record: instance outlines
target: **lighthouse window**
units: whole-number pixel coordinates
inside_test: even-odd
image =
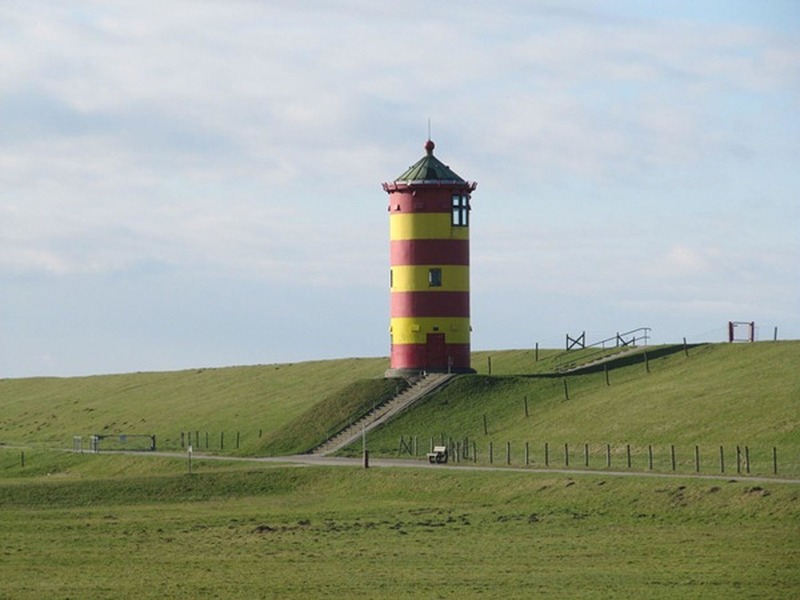
[[[468,199],[468,195],[459,195],[457,194],[452,196],[452,226],[468,226],[468,216],[469,212]]]
[[[439,268],[431,268],[428,275],[429,287],[442,287],[442,270]]]

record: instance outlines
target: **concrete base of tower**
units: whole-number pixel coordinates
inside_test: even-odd
[[[408,368],[390,368],[385,371],[384,376],[386,378],[399,378],[408,379],[420,377],[430,373],[473,374],[477,372],[471,368],[432,369]]]

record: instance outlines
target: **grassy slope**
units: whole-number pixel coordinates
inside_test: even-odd
[[[477,440],[483,455],[490,439],[503,448],[510,441],[519,464],[523,443],[530,442],[539,455],[543,442],[580,448],[588,442],[596,453],[608,442],[618,449],[629,443],[640,456],[648,444],[659,446],[657,454],[663,465],[665,444],[680,445],[679,462],[691,462],[691,447],[700,444],[707,463],[718,446],[751,445],[763,472],[772,446],[779,446],[782,460],[789,456],[800,474],[800,374],[800,341],[735,345],[722,344],[693,347],[688,358],[682,353],[650,347],[650,373],[646,373],[641,354],[611,365],[608,387],[603,372],[568,376],[570,401],[565,401],[562,378],[525,377],[551,371],[558,352],[542,351],[537,363],[531,350],[475,353],[474,362],[479,375],[463,377],[421,405],[369,437],[372,454],[396,454],[399,435]],[[0,380],[0,442],[70,446],[73,435],[96,433],[156,433],[160,448],[180,448],[180,431],[200,431],[202,450],[205,432],[211,432],[211,450],[218,451],[219,432],[226,431],[225,452],[234,452],[235,431],[242,432],[240,454],[290,452],[312,445],[338,416],[349,396],[363,404],[347,386],[377,386],[386,364],[385,358],[334,360],[295,364],[57,379],[51,378]],[[524,397],[528,398],[530,417],[524,418]],[[489,436],[483,435],[483,414],[489,424]],[[492,377],[483,375],[491,357]],[[372,383],[353,383],[371,379]]]
[[[650,359],[648,374],[641,354],[611,366],[607,386],[604,371],[567,377],[569,400],[565,400],[563,378],[465,376],[369,437],[373,454],[396,454],[400,436],[417,436],[422,440],[447,438],[476,440],[485,457],[487,443],[493,439],[497,449],[495,456],[504,458],[505,442],[510,441],[517,452],[516,461],[522,460],[521,449],[526,441],[533,444],[538,454],[545,440],[562,449],[564,442],[581,449],[588,442],[596,452],[608,442],[618,449],[630,443],[641,457],[648,444],[659,445],[663,461],[664,447],[673,444],[683,447],[682,462],[693,462],[693,445],[700,445],[708,461],[720,445],[757,447],[761,471],[768,469],[771,446],[779,446],[783,460],[791,462],[796,473],[800,473],[800,381],[800,342],[782,342],[745,345],[709,345],[692,348],[688,358],[680,351]],[[517,356],[493,360],[493,373],[505,362],[513,363]],[[489,434],[484,436],[483,419],[486,414]],[[524,398],[528,397],[529,417],[524,414]],[[648,350],[652,357],[660,354],[656,348]]]
[[[800,492],[796,485],[694,480],[652,480],[589,475],[573,478],[556,474],[485,473],[450,470],[291,468],[276,466],[221,467],[219,462],[198,461],[194,477],[185,476],[185,461],[152,457],[68,455],[34,451],[25,469],[19,468],[16,452],[0,449],[0,596],[18,598],[65,597],[120,598],[208,597],[355,598],[396,597],[701,598],[794,597],[800,583]],[[59,475],[30,476],[33,468]]]
[[[404,379],[369,379],[357,381],[332,393],[310,407],[304,412],[281,428],[270,432],[262,441],[258,449],[258,454],[270,456],[293,454],[306,452],[322,443],[377,406],[391,399],[397,393],[408,386]]]
[[[277,431],[322,399],[357,380],[381,377],[386,365],[385,358],[332,360],[302,363],[154,373],[138,373],[89,377],[13,379],[0,380],[0,441],[8,443],[46,444],[71,447],[73,434],[87,436],[93,433],[156,433],[160,448],[176,448],[180,446],[180,431],[193,431],[210,432],[214,444],[218,444],[219,432],[227,431],[226,450],[231,451],[236,430],[242,432],[241,452],[255,452],[263,441],[258,438],[259,429],[265,435]]]

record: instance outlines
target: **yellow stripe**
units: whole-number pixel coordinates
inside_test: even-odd
[[[391,291],[396,292],[421,291],[463,291],[469,291],[469,266],[449,265],[439,266],[431,265],[415,266],[396,266],[391,268],[392,274],[392,284]],[[431,287],[429,283],[429,272],[431,268],[441,269],[441,286]]]
[[[390,215],[390,240],[426,239],[454,239],[469,240],[469,227],[453,226],[451,222],[452,218],[451,213],[396,213]]]
[[[392,343],[401,344],[427,343],[427,333],[445,333],[445,343],[454,344],[470,344],[470,318],[438,317],[429,318],[394,318],[390,319],[391,327]],[[435,326],[439,330],[434,330]]]

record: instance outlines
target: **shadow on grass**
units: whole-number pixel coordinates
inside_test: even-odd
[[[536,374],[521,375],[521,377],[532,378],[558,378],[602,372],[607,369],[610,371],[622,368],[645,363],[647,361],[661,358],[681,352],[688,352],[695,348],[708,345],[704,343],[698,344],[681,344],[667,345],[649,348],[643,347],[637,351],[617,357],[596,358],[589,364],[582,366],[578,365],[570,371],[561,373],[555,372]]]

